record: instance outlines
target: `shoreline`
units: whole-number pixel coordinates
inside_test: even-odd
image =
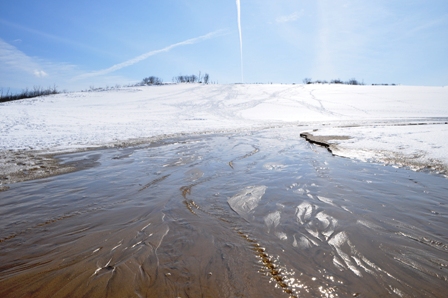
[[[66,155],[75,154],[85,152],[92,152],[110,149],[121,149],[141,147],[149,147],[160,146],[177,142],[181,142],[184,138],[194,138],[208,135],[209,136],[220,134],[240,133],[256,131],[273,128],[277,126],[268,126],[249,129],[209,131],[187,133],[165,134],[157,136],[140,138],[135,138],[102,145],[90,146],[83,148],[72,149],[32,150],[18,149],[0,150],[0,163],[2,166],[0,169],[0,192],[8,190],[10,184],[46,178],[74,172],[90,167],[87,163],[82,161],[63,163],[59,157]]]
[[[8,185],[21,182],[46,178],[62,174],[73,172],[77,170],[77,168],[70,165],[64,165],[54,156],[61,155],[60,153],[47,153],[32,151],[20,150],[14,151],[11,150],[7,151],[0,151],[0,162],[2,166],[0,170],[0,191],[5,191],[9,189]],[[67,152],[71,154],[76,152]]]
[[[85,163],[81,162],[62,163],[58,156],[116,148],[129,148],[143,146],[159,146],[174,142],[178,142],[186,138],[193,138],[208,135],[215,135],[250,132],[274,128],[278,128],[278,124],[271,126],[247,129],[236,129],[187,133],[181,133],[125,140],[120,142],[74,149],[56,150],[8,150],[0,151],[0,162],[2,166],[0,170],[0,192],[8,190],[10,184],[46,178],[77,171],[88,167]],[[375,150],[371,148],[352,149],[358,153],[368,154],[369,158],[361,158],[346,152],[347,148],[342,147],[340,141],[356,141],[357,137],[349,134],[324,134],[329,128],[324,128],[319,124],[320,129],[314,129],[312,124],[306,125],[286,125],[282,128],[289,129],[296,127],[310,127],[310,129],[299,133],[300,137],[304,138],[307,142],[324,147],[334,156],[356,159],[366,162],[372,161],[391,166],[403,167],[418,171],[435,173],[447,177],[448,167],[441,161],[430,157],[427,161],[417,160],[425,154],[417,155],[404,154],[390,150]]]

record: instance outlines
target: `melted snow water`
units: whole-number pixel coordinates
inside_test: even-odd
[[[0,297],[129,297],[385,297],[446,297],[448,286],[448,182],[443,177],[334,157],[324,149],[309,144],[299,137],[299,131],[273,129],[245,134],[203,136],[167,141],[151,146],[80,153],[62,156],[62,161],[92,166],[80,171],[55,177],[12,185],[10,190],[0,193]]]

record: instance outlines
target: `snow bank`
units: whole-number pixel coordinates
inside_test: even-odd
[[[351,139],[334,141],[338,145],[331,147],[334,154],[346,157],[360,159],[360,160],[381,162],[389,164],[409,167],[416,170],[421,170],[426,168],[443,173],[448,173],[448,125],[444,122],[419,122],[421,123],[401,124],[391,124],[371,125],[355,127],[335,127],[322,129],[312,133],[313,135],[320,136],[349,135]]]

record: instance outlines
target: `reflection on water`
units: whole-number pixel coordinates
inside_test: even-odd
[[[115,149],[62,156],[63,161],[93,166],[75,173],[13,185],[10,190],[0,193],[0,297],[83,297],[154,297],[374,297],[387,296],[410,297],[445,297],[448,285],[448,216],[446,179],[438,176],[353,161],[331,156],[326,150],[309,144],[299,137],[299,131],[274,129],[249,134],[204,136],[173,140],[140,148]]]

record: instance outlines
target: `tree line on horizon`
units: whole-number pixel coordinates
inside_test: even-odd
[[[40,86],[35,86],[31,89],[25,88],[22,92],[18,93],[11,93],[9,88],[4,92],[3,88],[0,88],[0,103],[5,102],[17,100],[37,97],[42,96],[46,96],[54,94],[58,94],[62,92],[58,90],[55,84],[53,87],[44,88]],[[210,84],[210,77],[208,73],[201,75],[201,72],[199,72],[198,76],[194,75],[181,75],[177,76],[172,79],[174,83],[197,83]],[[136,84],[124,86],[127,87],[145,86],[158,85],[163,85],[163,81],[161,78],[154,76],[150,76],[145,78],[140,82]],[[89,89],[85,90],[81,90],[81,92],[106,91],[113,89],[118,89],[122,87],[118,83],[115,87],[111,87],[101,88],[103,87],[96,88],[92,85]]]
[[[210,74],[206,73],[202,76],[200,71],[198,76],[194,75],[181,75],[174,77],[173,77],[172,81],[175,83],[198,83],[209,84],[209,75]]]
[[[10,93],[9,88],[4,95],[3,88],[0,88],[0,103],[15,100],[24,99],[61,93],[54,84],[54,87],[49,87],[45,89],[39,86],[35,86],[31,89],[26,88],[21,92],[16,94]],[[209,74],[207,72],[202,76],[200,71],[198,75],[179,75],[172,78],[172,83],[194,83],[207,84],[211,83]],[[313,81],[311,78],[303,78],[303,84],[335,84],[358,85],[365,85],[364,82],[360,82],[354,78],[347,81],[343,81],[339,79],[335,79],[330,81],[322,80],[317,80]],[[150,76],[145,78],[139,83],[127,85],[125,87],[147,86],[156,85],[162,85],[164,84],[162,79],[156,76]],[[98,91],[104,91],[122,88],[118,83],[115,87],[97,88],[91,85],[89,90],[81,90],[81,92]],[[397,84],[371,84],[374,85],[379,85],[386,86],[390,85],[394,86]]]
[[[365,85],[364,81],[360,82],[354,78],[351,79],[347,81],[343,81],[339,79],[335,79],[328,82],[329,81],[324,80],[320,80],[312,81],[312,79],[310,78],[304,78],[303,81],[304,84],[336,84],[355,85]],[[394,86],[397,84],[372,84],[372,86],[378,86],[376,85],[383,86],[387,86],[389,85]]]
[[[312,79],[310,78],[304,78],[303,81],[304,84],[329,84],[327,83],[333,84],[337,84],[356,85],[365,85],[364,82],[360,82],[354,78],[351,79],[347,81],[343,81],[339,79],[335,79],[328,82],[329,81],[323,80],[318,80],[312,81]]]
[[[208,73],[206,73],[202,76],[200,71],[197,77],[195,74],[189,75],[181,75],[173,77],[172,80],[173,83],[198,83],[209,84],[209,80],[210,78]],[[143,86],[146,85],[162,85],[164,81],[160,78],[155,76],[150,76],[145,78],[137,85]]]

